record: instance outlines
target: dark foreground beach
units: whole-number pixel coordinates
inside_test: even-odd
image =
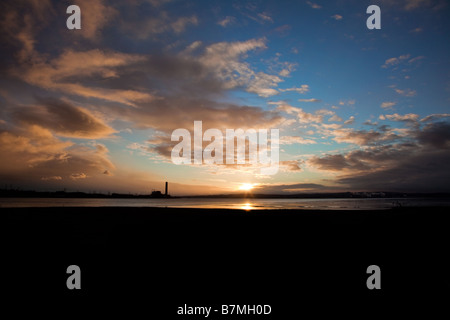
[[[318,318],[322,315],[342,315],[363,318],[412,313],[427,316],[448,304],[450,294],[449,265],[450,221],[448,208],[399,208],[381,211],[333,211],[277,210],[251,211],[229,210],[102,207],[98,208],[1,208],[2,243],[3,291],[9,294],[5,304],[18,303],[49,312],[56,306],[75,312],[89,306],[104,314],[118,311],[143,312],[146,318],[169,319],[197,319],[205,316],[177,316],[177,307],[186,305],[197,306],[209,305],[218,308],[223,304],[270,304],[272,309],[271,315],[255,317],[271,319],[301,318],[306,311],[313,312]],[[67,266],[76,264],[81,268],[82,289],[77,291],[66,288]],[[366,268],[377,264],[381,269],[381,290],[368,290]],[[218,313],[208,318],[227,319]],[[16,309],[17,314],[30,308]]]

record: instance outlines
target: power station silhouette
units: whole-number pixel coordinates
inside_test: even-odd
[[[168,183],[166,180],[165,185],[165,191],[163,195],[161,192],[162,191],[152,191],[152,192],[151,196],[157,198],[171,197],[170,196],[168,192]]]

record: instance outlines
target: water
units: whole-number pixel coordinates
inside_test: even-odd
[[[387,209],[398,206],[406,207],[429,206],[450,206],[450,199],[408,198],[381,198],[369,199],[371,198],[355,199],[232,199],[196,198],[150,199],[95,199],[79,198],[75,199],[69,198],[0,198],[0,207],[155,207],[188,208],[238,209],[249,210],[276,209],[292,209],[345,210],[380,210]]]

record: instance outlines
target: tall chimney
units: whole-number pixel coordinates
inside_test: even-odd
[[[168,182],[165,182],[165,196],[169,195],[168,194]]]

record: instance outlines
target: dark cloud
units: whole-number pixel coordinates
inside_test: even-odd
[[[218,79],[210,68],[208,68],[198,60],[188,56],[174,55],[160,53],[146,57],[145,59],[134,64],[116,68],[121,77],[114,77],[107,79],[103,79],[99,85],[111,88],[140,88],[144,85],[148,87],[150,91],[154,92],[161,96],[181,95],[191,97],[201,97],[213,95],[217,96],[221,96],[225,90],[223,82]]]
[[[61,100],[46,98],[38,98],[38,106],[26,107],[17,107],[12,113],[12,118],[26,125],[36,125],[50,130],[59,135],[77,138],[88,138],[92,139],[106,137],[115,132],[114,130],[107,125],[100,119],[96,118],[92,113],[80,107],[76,107],[68,103]]]
[[[450,147],[450,123],[446,122],[439,122],[435,123],[430,123],[425,126],[423,130],[422,130],[417,134],[417,138],[420,143],[426,145],[441,149],[445,149]]]
[[[448,182],[450,178],[450,169],[448,165],[450,158],[450,152],[447,150],[427,150],[429,151],[416,154],[402,154],[395,158],[395,162],[392,166],[371,172],[362,172],[356,175],[343,176],[337,179],[337,182],[347,186],[353,190],[367,190],[371,191],[375,190],[407,192],[450,192],[450,186]]]
[[[327,155],[321,158],[319,157],[314,157],[309,160],[309,163],[321,170],[330,171],[339,171],[341,170],[349,167],[349,165],[347,161],[344,156],[340,154],[335,154],[337,155]]]
[[[320,184],[312,183],[300,183],[296,184],[292,184],[270,185],[265,185],[255,186],[254,193],[277,194],[290,193],[313,192],[323,192],[332,188]]]
[[[35,125],[13,131],[4,131],[0,132],[0,151],[2,155],[2,164],[0,167],[0,181],[19,183],[35,183],[41,181],[46,181],[58,185],[62,185],[66,183],[68,179],[75,180],[82,178],[95,177],[100,175],[107,170],[113,170],[115,167],[109,159],[106,147],[97,145],[92,147],[77,145],[69,141],[64,142],[53,136],[49,130]]]
[[[123,108],[118,107],[112,108],[113,112],[124,119],[133,122],[137,128],[153,128],[163,132],[170,133],[177,128],[185,128],[192,131],[195,120],[202,120],[203,124],[203,129],[214,128],[221,130],[228,128],[238,129],[239,128],[274,128],[284,120],[278,113],[268,112],[259,107],[241,106],[233,104],[221,103],[205,99],[184,99],[175,97],[169,98],[159,100],[143,105],[139,109]]]
[[[320,170],[332,171],[341,174],[336,178],[336,182],[352,190],[368,190],[424,192],[450,191],[450,186],[448,182],[450,178],[450,168],[448,164],[450,160],[450,122],[437,122],[429,123],[424,127],[409,131],[408,142],[389,145],[368,147],[364,149],[351,151],[343,154],[331,155],[326,155],[322,157],[313,157],[307,162]]]

